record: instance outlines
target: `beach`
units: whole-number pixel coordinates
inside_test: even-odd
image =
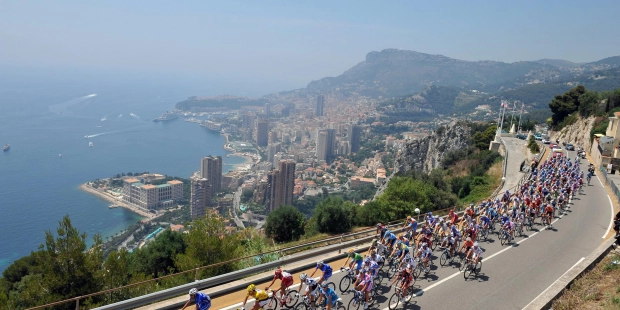
[[[120,199],[118,199],[112,195],[99,190],[92,187],[86,183],[79,186],[80,189],[88,193],[92,194],[109,202],[112,204],[117,205],[124,208],[129,210],[139,215],[147,218],[147,220],[151,220],[157,217],[157,215],[143,210],[142,209],[132,205],[125,202]]]

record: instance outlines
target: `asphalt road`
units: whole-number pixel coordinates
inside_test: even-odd
[[[435,265],[426,277],[422,276],[415,282],[416,296],[407,305],[399,304],[398,309],[522,309],[573,266],[600,245],[608,229],[612,213],[607,193],[598,179],[592,179],[591,185],[586,187],[583,194],[576,195],[568,212],[553,223],[553,229],[537,231],[542,227],[538,224],[533,232],[524,231],[525,237],[517,237],[512,245],[502,246],[495,235],[490,235],[490,241],[480,243],[485,252],[481,274],[466,281],[458,270],[457,265],[442,267],[439,263],[439,247],[435,253]],[[395,290],[384,287],[381,295],[370,309],[388,309],[388,300]],[[339,295],[346,306],[352,297],[351,293]],[[338,284],[344,273],[337,272],[330,280]],[[587,170],[587,162],[582,161],[582,170]],[[238,304],[222,309],[237,309]],[[575,158],[575,152],[569,152],[571,158]],[[387,279],[382,282],[385,287],[388,283]],[[250,310],[250,302],[245,308]],[[335,269],[339,266],[331,265]]]
[[[501,192],[507,190],[511,189],[516,186],[522,177],[524,173],[519,171],[520,165],[526,158],[526,155],[524,151],[524,145],[527,141],[515,138],[503,137],[504,143],[508,152],[508,163],[506,169],[506,179],[503,187]]]

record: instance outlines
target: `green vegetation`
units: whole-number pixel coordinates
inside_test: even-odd
[[[209,214],[205,217],[192,222],[188,235],[165,230],[146,246],[131,253],[125,250],[113,251],[105,258],[104,247],[100,235],[94,235],[93,244],[90,248],[86,248],[86,235],[73,227],[68,216],[63,217],[55,234],[49,231],[45,235],[45,243],[29,255],[18,259],[4,271],[0,280],[0,304],[6,309],[23,309],[155,278],[181,271],[193,270],[194,268],[264,252],[266,248],[265,241],[256,231],[249,229],[232,234],[226,229],[224,221],[218,215]],[[108,294],[91,297],[80,301],[81,307],[92,308],[105,304],[122,300],[193,281],[195,272],[172,277]],[[198,274],[200,279],[228,272],[276,258],[268,255],[257,260],[251,259],[233,262],[201,270]],[[54,307],[57,309],[75,309],[75,302]]]
[[[305,215],[292,206],[282,206],[269,214],[265,226],[265,231],[266,235],[272,238],[277,242],[285,242],[297,240],[305,233]]]
[[[576,122],[579,117],[584,117],[596,116],[600,117],[607,116],[611,116],[617,107],[620,107],[620,89],[613,91],[608,91],[598,92],[587,90],[584,86],[580,85],[561,95],[556,95],[553,99],[549,106],[553,114],[550,125],[558,129],[568,126]],[[604,120],[598,120],[595,126],[601,126]],[[590,133],[594,134],[594,130]]]
[[[528,145],[527,145],[530,151],[534,154],[536,154],[540,152],[540,149],[538,144],[535,139],[534,135],[531,135],[529,138]]]

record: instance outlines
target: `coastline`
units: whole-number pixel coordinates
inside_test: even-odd
[[[94,195],[111,203],[119,206],[146,218],[145,220],[149,221],[157,217],[156,215],[144,211],[136,207],[117,199],[111,195],[93,188],[86,183],[79,185],[79,189],[80,189],[90,194]]]

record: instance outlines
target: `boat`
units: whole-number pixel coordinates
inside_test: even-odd
[[[110,209],[120,207],[119,205],[112,204],[110,205],[109,206]]]
[[[105,116],[102,118],[101,119],[102,122],[107,120],[107,116]]]
[[[59,158],[62,158],[63,157],[62,154],[59,154]]]
[[[89,147],[93,147],[93,142],[89,142]]]
[[[10,144],[5,144],[3,148],[4,153],[5,152],[9,150],[10,150]]]
[[[157,122],[169,121],[177,118],[179,116],[174,112],[169,112],[167,111],[158,118],[157,118],[152,121]]]
[[[89,136],[87,135],[84,136],[85,139],[89,139]]]

